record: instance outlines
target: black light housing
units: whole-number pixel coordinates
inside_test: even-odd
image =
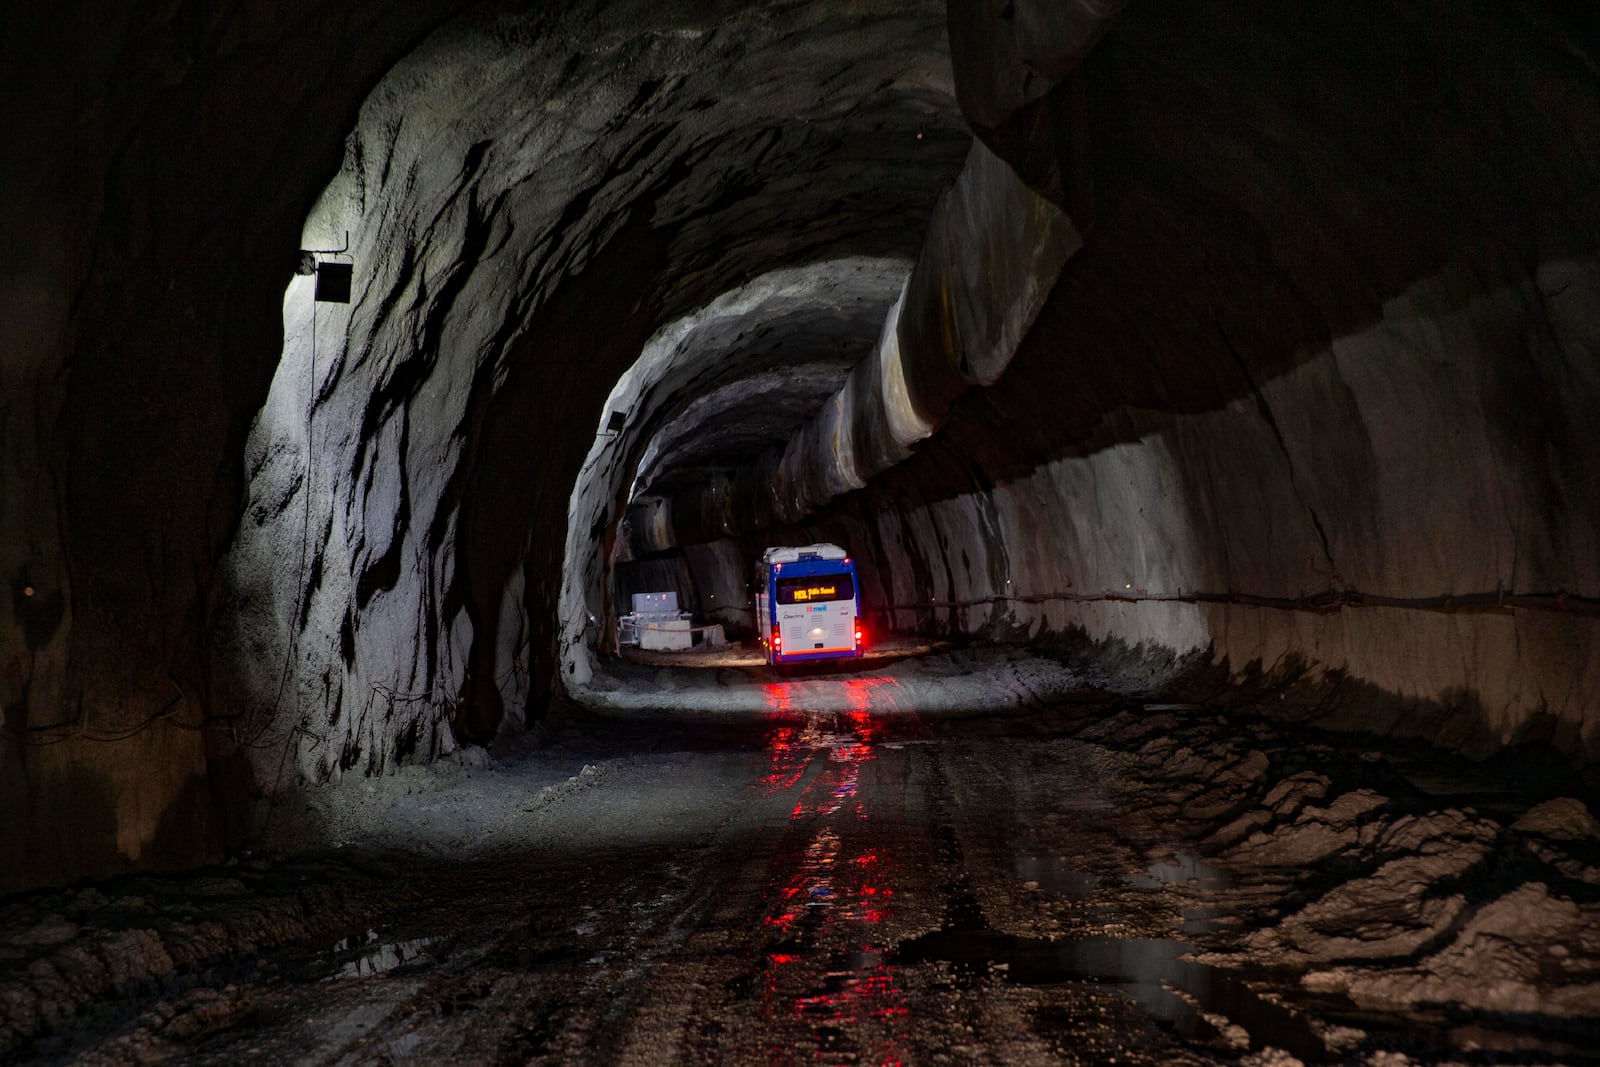
[[[316,281],[314,299],[318,302],[349,303],[352,285],[353,263],[326,261],[318,264],[316,270]]]
[[[350,303],[354,263],[319,260],[322,255],[347,255],[349,248],[349,234],[346,230],[343,247],[339,249],[299,249],[296,275],[316,275],[314,298],[316,302]]]

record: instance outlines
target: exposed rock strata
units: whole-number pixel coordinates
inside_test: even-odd
[[[22,881],[194,859],[239,836],[240,788],[275,783],[286,750],[288,774],[372,773],[485,737],[553,692],[555,620],[567,497],[611,384],[654,330],[759,273],[843,256],[912,257],[928,213],[970,144],[951,94],[942,4],[708,12],[693,5],[483,5],[411,52],[452,11],[414,2],[326,14],[292,5],[208,17],[29,15],[8,35],[5,68],[39,106],[7,119],[7,176],[25,168],[2,215],[9,247],[33,250],[5,285],[4,417],[0,682],[8,730],[48,730],[47,747],[6,745],[3,775],[8,851],[51,859]],[[356,303],[318,309],[313,369],[308,281],[283,289],[299,247],[338,248],[350,231]]]
[[[652,543],[672,544],[678,519],[673,489],[702,483],[692,505],[715,514],[704,522],[719,527],[739,507],[748,508],[757,495],[730,484],[722,465],[750,455],[771,459],[871,351],[886,314],[903,288],[912,262],[894,258],[844,257],[795,269],[768,272],[659,330],[617,382],[603,406],[605,424],[620,415],[621,425],[597,433],[573,491],[567,518],[562,598],[564,682],[570,691],[590,680],[592,647],[626,607],[609,605],[613,539],[594,534],[612,528],[624,505],[629,508],[616,549],[620,559]],[[731,557],[724,565],[739,576],[735,587],[722,591],[723,604],[744,604],[743,558]],[[719,590],[706,588],[701,596],[682,598],[683,607],[716,606]],[[797,344],[811,351],[806,362],[796,367],[792,350]],[[636,496],[645,484],[655,492]]]
[[[960,174],[935,207],[920,258],[884,319],[876,348],[858,362],[839,390],[816,407],[816,413],[779,448],[721,480],[699,481],[666,503],[650,480],[633,499],[632,550],[646,554],[781,523],[792,525],[839,496],[852,492],[910,455],[910,449],[942,424],[954,399],[971,386],[991,385],[1003,375],[1065,262],[1081,244],[1081,236],[1063,211],[1027,187],[1006,163],[976,142]],[[648,521],[640,512],[652,507],[661,515]]]

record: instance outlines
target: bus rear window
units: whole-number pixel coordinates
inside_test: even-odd
[[[779,604],[789,604],[852,600],[855,595],[853,577],[849,574],[836,574],[781,578],[776,581],[776,593]]]

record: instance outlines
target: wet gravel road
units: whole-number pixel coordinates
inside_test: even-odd
[[[867,679],[860,710],[822,715],[775,705],[761,720],[722,726],[643,722],[575,725],[560,744],[594,759],[562,788],[525,792],[470,863],[354,850],[33,895],[8,908],[0,997],[0,1049],[7,1062],[184,1063],[1221,1063],[1594,1062],[1600,1012],[1600,860],[1576,799],[1510,795],[1456,767],[1444,771],[1193,708],[1093,705],[966,720],[871,713]],[[1472,947],[1498,930],[1532,960]],[[1469,979],[1451,988],[1451,960],[1466,960]],[[1494,928],[1497,907],[1529,929]],[[495,780],[518,789],[514,767]]]

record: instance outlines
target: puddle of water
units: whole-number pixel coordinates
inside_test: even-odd
[[[1388,1013],[1359,1009],[1341,995],[1307,996],[1311,1010],[1331,1022],[1352,1026],[1378,1036],[1386,1045],[1422,1056],[1436,1056],[1441,1048],[1469,1050],[1476,1056],[1471,1062],[1498,1062],[1501,1054],[1519,1063],[1600,1064],[1600,1022],[1593,1017],[1558,1019],[1548,1016],[1486,1014],[1459,1016],[1446,1009],[1428,1008],[1404,1012]]]
[[[1031,883],[1046,892],[1072,900],[1082,900],[1091,897],[1101,886],[1100,880],[1092,874],[1076,869],[1062,857],[1053,855],[1017,854],[1013,859],[1013,876],[1020,882]]]
[[[1125,882],[1138,888],[1157,889],[1167,885],[1186,885],[1205,890],[1219,890],[1228,888],[1230,881],[1228,873],[1188,852],[1176,852],[1153,864],[1143,872],[1125,876]]]
[[[1210,907],[1185,910],[1178,931],[1191,937],[1212,932],[1218,928],[1226,914],[1221,908]]]
[[[1400,770],[1403,776],[1421,792],[1431,797],[1447,798],[1464,795],[1472,795],[1491,792],[1508,793],[1507,789],[1494,789],[1483,782],[1447,772],[1427,770],[1402,766]]]
[[[426,937],[399,941],[379,942],[377,930],[370,930],[364,935],[352,935],[335,944],[331,954],[337,959],[356,953],[353,958],[345,958],[337,971],[329,975],[329,979],[357,978],[368,977],[386,973],[404,965],[415,962],[427,955],[425,949],[437,939]]]
[[[867,947],[845,953],[844,958],[844,964],[847,969],[857,972],[876,971],[884,965],[884,953],[878,949]]]
[[[1033,985],[1080,982],[1113,985],[1183,1037],[1211,1041],[1217,1030],[1193,1006],[1224,1017],[1249,1031],[1252,1048],[1279,1047],[1309,1063],[1328,1061],[1328,1050],[1304,1017],[1255,995],[1235,973],[1179,958],[1190,949],[1185,943],[1166,939],[1120,939],[1103,936],[1055,941],[1017,937],[990,930],[946,929],[903,943],[894,955],[896,965],[942,961],[992,974],[1012,984]]]

